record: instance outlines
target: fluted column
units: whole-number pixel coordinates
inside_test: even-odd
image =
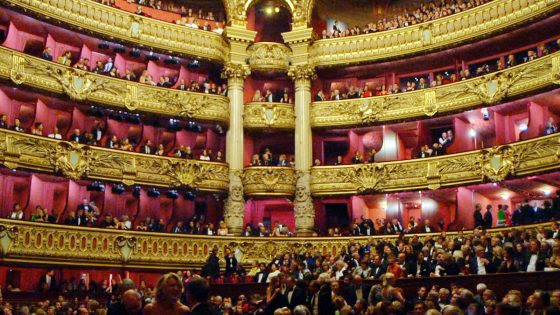
[[[247,66],[240,64],[229,64],[224,67],[222,77],[228,81],[228,96],[230,100],[230,125],[226,137],[226,160],[229,165],[229,193],[225,204],[224,217],[229,232],[238,235],[243,231],[244,198],[243,187],[241,178],[243,171],[243,123],[244,89],[244,79],[251,73]]]
[[[311,91],[310,93],[311,81],[315,76],[315,72],[313,67],[309,65],[293,66],[287,74],[294,80],[295,92],[295,159],[296,175],[297,179],[294,210],[296,233],[299,236],[307,236],[312,234],[314,225],[315,212],[311,195],[310,188],[311,177],[310,172],[312,164],[312,137],[310,119]]]

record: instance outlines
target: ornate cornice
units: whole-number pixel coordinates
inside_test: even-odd
[[[311,21],[311,16],[314,0],[283,0],[283,1],[290,12],[292,16],[293,26],[295,28],[306,27]],[[245,26],[247,22],[247,17],[246,13],[250,6],[254,5],[255,0],[224,0],[224,4],[226,8],[228,19],[232,25],[239,26]]]
[[[527,175],[557,169],[560,164],[560,134],[554,134],[548,136],[487,149],[431,158],[355,165],[315,167],[312,170],[311,190],[314,196],[400,191],[423,189],[435,189],[459,185],[480,183],[490,181],[501,181],[509,177]]]
[[[315,68],[313,65],[307,64],[303,64],[305,65],[297,65],[290,67],[289,72],[288,70],[288,75],[292,80],[297,81],[307,81],[314,80],[316,77],[316,73]]]
[[[251,70],[250,69],[247,65],[235,63],[227,63],[224,67],[222,71],[221,76],[223,79],[236,79],[243,80],[251,74]]]
[[[113,78],[76,69],[30,56],[4,47],[0,47],[0,78],[8,80],[17,85],[23,85],[45,91],[68,96],[71,100],[91,102],[145,112],[210,121],[218,121],[225,124],[229,124],[229,101],[227,97],[215,95],[182,91],[168,88],[164,88]]]
[[[222,62],[226,60],[228,49],[227,44],[219,34],[195,29],[146,17],[141,16],[92,1],[74,0],[46,1],[36,0],[1,0],[0,2],[12,7],[23,10],[43,20],[56,20],[81,31],[88,31],[112,40],[117,40],[141,46],[147,46],[167,52],[180,55],[185,55]]]
[[[28,169],[58,174],[73,179],[86,178],[122,182],[127,185],[140,184],[159,186],[191,187],[206,191],[228,191],[228,165],[221,163],[207,162],[142,154],[85,145],[25,134],[4,129],[0,129],[0,163],[6,167],[13,169],[19,168]]]
[[[394,121],[423,118],[455,112],[468,110],[478,107],[493,105],[508,99],[512,99],[555,87],[559,82],[560,66],[553,66],[560,63],[560,51],[556,53],[504,70],[468,80],[446,85],[403,93],[367,98],[320,102],[314,102],[311,108],[311,121],[312,127],[351,126],[378,124]]]
[[[0,219],[0,242],[3,251],[2,262],[27,262],[37,264],[76,265],[168,270],[170,269],[199,268],[204,265],[212,249],[218,248],[218,257],[223,257],[225,248],[233,249],[243,265],[248,265],[254,261],[269,261],[279,253],[295,253],[300,254],[303,249],[315,252],[339,252],[347,248],[350,238],[344,237],[331,238],[321,237],[310,238],[294,237],[289,238],[249,237],[228,237],[154,233],[108,229],[89,228]],[[365,245],[370,239],[395,241],[399,235],[382,235],[367,237],[352,237],[352,241]],[[512,228],[489,229],[487,235],[493,235],[506,232]],[[435,237],[438,233],[417,234],[422,242],[425,237]],[[527,226],[524,228],[549,227],[549,223]],[[446,232],[447,237],[453,237],[458,232]],[[471,235],[474,231],[464,231],[463,235]],[[406,236],[411,238],[414,233]]]
[[[290,64],[290,56],[291,50],[285,45],[280,43],[264,42],[260,42],[252,44],[247,50],[248,56],[248,62],[251,70],[270,71],[287,72]]]
[[[295,177],[295,170],[290,167],[249,167],[244,169],[244,173],[242,178],[244,187],[245,194],[249,196],[292,196],[295,191],[295,186],[296,182]]]
[[[244,126],[247,128],[267,128],[290,129],[294,129],[295,125],[295,119],[294,106],[293,104],[260,102],[252,102],[244,106]]]
[[[432,50],[441,49],[460,45],[504,31],[520,24],[531,22],[540,17],[554,13],[560,8],[560,2],[555,0],[520,1],[516,0],[495,0],[472,9],[428,22],[393,30],[342,38],[317,40],[313,43],[310,53],[310,62],[319,67],[326,66],[344,65],[368,62],[373,62],[416,54],[425,53]]]

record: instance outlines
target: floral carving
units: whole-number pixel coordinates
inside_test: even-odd
[[[288,69],[290,61],[289,59],[290,49],[283,44],[264,42],[254,44],[247,49],[249,56],[249,64],[252,69],[275,70],[282,70],[284,71]]]
[[[488,149],[482,150],[481,161],[482,178],[486,178],[493,182],[502,181],[510,174],[514,175],[516,170],[517,163],[519,163],[516,151],[512,146],[507,145],[503,146],[495,147]]]
[[[295,183],[294,172],[293,168],[279,167],[253,167],[245,169],[242,179],[246,194],[260,194],[265,193],[286,194],[290,195],[293,194],[293,187]]]
[[[293,66],[289,69],[288,74],[288,76],[293,79],[291,80],[298,81],[303,80],[307,81],[316,79],[316,74],[314,66],[309,64],[304,64],[306,65],[301,65]]]
[[[388,174],[386,169],[384,165],[375,163],[370,164],[366,164],[360,165],[354,169],[354,175],[352,179],[357,186],[358,193],[371,193],[377,191],[378,185],[386,179]]]
[[[239,79],[243,80],[248,76],[251,74],[250,68],[247,65],[234,63],[229,63],[225,64],[221,74],[222,79]]]
[[[105,89],[108,83],[108,80],[97,77],[94,76],[85,71],[72,68],[64,69],[49,67],[45,69],[47,74],[59,82],[65,94],[69,96],[72,100],[81,101],[86,100],[90,94],[98,90]]]
[[[178,161],[174,160],[170,160],[162,165],[163,173],[169,176],[172,180],[172,186],[177,186],[194,187],[199,183],[202,172],[202,168],[200,164],[192,160],[182,160]]]

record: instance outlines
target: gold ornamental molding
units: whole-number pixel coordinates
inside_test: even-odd
[[[508,100],[536,93],[543,90],[553,88],[560,83],[560,51],[550,55],[510,68],[483,76],[446,85],[403,93],[365,98],[335,101],[313,102],[311,109],[311,121],[312,127],[353,126],[378,124],[407,119],[414,119],[423,118],[492,105]]]
[[[267,167],[248,167],[244,169],[242,180],[245,194],[248,196],[290,196],[294,195],[296,182],[295,171],[292,167]]]
[[[66,96],[75,101],[86,101],[145,112],[209,121],[215,121],[225,124],[229,124],[229,101],[227,97],[202,93],[189,92],[137,83],[84,71],[62,65],[24,54],[4,47],[0,47],[0,78],[8,80],[17,85],[22,85]]]
[[[534,139],[481,150],[430,158],[354,165],[313,167],[312,172],[311,191],[314,196],[322,196],[360,193],[364,194],[426,189],[435,189],[460,185],[502,181],[507,178],[538,173],[557,169],[560,165],[560,133]]]
[[[295,119],[294,106],[293,104],[260,102],[252,102],[244,106],[244,126],[247,128],[253,128],[255,129],[266,128],[289,129],[293,130],[295,127]]]
[[[92,1],[80,0],[61,0],[53,1],[31,0],[1,0],[0,2],[7,6],[22,10],[48,22],[53,19],[79,30],[84,30],[113,40],[117,40],[141,46],[147,46],[174,54],[193,56],[223,63],[226,59],[228,48],[227,44],[218,33],[199,30],[138,15]]]
[[[157,186],[165,186],[198,188],[203,191],[224,192],[228,190],[228,166],[223,163],[208,162],[142,154],[85,145],[26,134],[0,128],[0,163],[11,169],[22,168],[58,174],[75,180],[85,178],[122,182],[127,185],[141,184]]]
[[[393,30],[342,38],[316,40],[313,44],[310,51],[311,62],[319,67],[372,62],[410,55],[460,45],[504,31],[520,24],[528,23],[542,16],[549,15],[556,11],[560,8],[560,1],[554,0],[494,0],[485,4],[460,13],[420,24]]]
[[[371,240],[396,240],[399,235],[386,235],[366,237],[339,237],[335,238],[319,237],[312,238],[292,237],[288,238],[274,237],[228,237],[189,235],[165,233],[155,233],[109,229],[89,228],[0,219],[0,241],[3,239],[6,229],[10,230],[10,245],[0,260],[5,263],[29,263],[49,265],[77,265],[107,267],[120,267],[146,269],[173,270],[188,268],[199,268],[204,265],[212,249],[218,248],[218,257],[224,257],[224,248],[233,249],[243,265],[248,265],[254,261],[269,261],[279,253],[288,253],[303,254],[307,251],[318,252],[324,255],[338,253],[347,248],[350,240],[365,245]],[[496,235],[510,230],[511,228],[488,229],[487,235]],[[533,229],[541,226],[550,227],[549,223],[515,228],[522,229]],[[421,241],[428,237],[436,237],[439,233],[418,234]],[[447,236],[453,237],[458,232],[446,232]],[[473,234],[473,230],[463,232],[464,236]],[[411,237],[416,234],[411,234],[406,237]]]
[[[252,71],[268,71],[287,72],[290,65],[290,58],[291,50],[285,45],[281,43],[265,42],[257,42],[248,47],[247,51],[248,55],[248,63]]]

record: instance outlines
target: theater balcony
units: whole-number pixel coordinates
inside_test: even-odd
[[[167,52],[183,56],[192,56],[203,59],[224,63],[227,56],[228,48],[224,39],[216,32],[200,30],[185,26],[162,21],[142,15],[136,14],[112,7],[93,1],[68,0],[49,2],[30,0],[8,0],[1,2],[5,5],[47,21],[57,21],[62,25],[72,28],[80,32],[91,33],[101,37],[141,47],[148,46],[161,52]],[[122,1],[118,3],[126,6]]]
[[[312,168],[311,190],[314,196],[413,190],[424,189],[430,189],[485,182],[485,181],[498,182],[510,177],[534,174],[555,169],[559,164],[558,150],[560,145],[560,136],[554,134],[548,136],[480,150],[415,160],[335,166],[316,166]]]
[[[98,74],[51,62],[0,46],[0,78],[18,86],[23,86],[49,93],[65,96],[75,101],[96,103],[129,110],[163,115],[218,122],[225,124],[229,123],[229,103],[226,97],[218,95],[185,91],[169,88],[157,87]],[[155,67],[153,71],[166,71],[163,69],[157,70]]]
[[[129,185],[139,184],[156,186],[197,188],[202,191],[210,191],[217,192],[226,191],[228,187],[228,165],[223,163],[189,160],[185,159],[141,154],[80,144],[31,135],[3,129],[0,133],[0,137],[2,144],[2,164],[11,169],[23,169],[62,175],[72,179],[88,178],[119,182]]]
[[[426,22],[396,29],[354,36],[328,39],[320,39],[314,42],[310,50],[310,58],[316,66],[323,67],[370,62],[374,62],[433,51],[461,45],[504,32],[520,25],[535,21],[537,19],[554,14],[560,7],[558,1],[545,0],[529,1],[509,0],[497,0],[470,9]],[[352,12],[358,16],[364,13],[354,13],[364,11],[360,6],[350,11],[346,6],[344,10],[335,11],[336,6],[328,2],[323,6],[325,11],[332,10],[330,16],[343,15],[347,12]],[[324,28],[326,21],[317,21],[313,24],[321,27],[314,27],[319,34]]]
[[[488,106],[529,95],[536,94],[544,90],[554,89],[558,84],[560,76],[560,66],[559,68],[560,53],[556,52],[551,54],[516,66],[477,77],[436,86],[412,91],[372,97],[313,102],[311,110],[311,123],[313,127],[318,128],[372,125],[405,120],[422,119]],[[373,79],[363,79],[365,85],[372,84],[370,89],[381,86],[381,81]],[[404,75],[401,83],[398,79],[387,83],[387,87],[393,85],[403,87],[408,81]],[[331,82],[330,87],[331,91],[335,89],[344,91],[339,82]],[[434,72],[430,77],[435,81]]]
[[[293,196],[295,189],[295,184],[296,180],[295,171],[292,167],[285,167],[264,166],[260,167],[249,167],[244,169],[243,179],[244,191],[247,196],[280,196],[284,195],[289,196]]]

